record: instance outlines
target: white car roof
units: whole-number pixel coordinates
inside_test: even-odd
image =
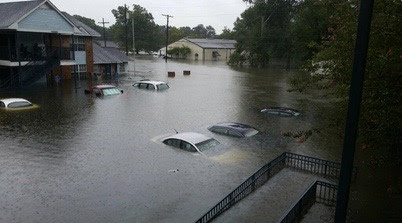
[[[191,143],[195,145],[196,144],[213,138],[206,136],[205,135],[193,132],[183,132],[185,133],[181,133],[175,134],[171,136],[167,137],[162,140],[163,141],[167,139],[178,139],[186,141]]]
[[[4,103],[7,108],[8,106],[8,104],[15,102],[27,102],[31,104],[32,104],[32,103],[25,99],[21,98],[9,98],[5,99],[1,99],[0,101]]]
[[[156,85],[163,84],[167,84],[165,82],[157,81],[153,81],[149,80],[151,81],[139,81],[135,83],[143,83]]]

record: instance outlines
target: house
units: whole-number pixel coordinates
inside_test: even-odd
[[[184,46],[190,48],[191,52],[186,55],[170,55],[174,58],[180,58],[184,56],[187,59],[195,60],[212,61],[228,61],[230,56],[235,50],[235,46],[236,42],[235,40],[215,39],[207,39],[187,38],[183,38],[169,45],[168,46],[168,51],[176,47],[182,47]],[[165,54],[165,48],[160,49],[160,54]]]
[[[103,47],[93,42],[94,64],[94,74],[98,75],[102,75],[106,77],[110,77],[116,73],[116,70],[120,74],[124,74],[128,73],[128,62],[132,60],[118,49],[113,47]]]
[[[61,79],[85,78],[87,72],[93,72],[94,67],[93,60],[93,38],[102,36],[89,27],[77,20],[66,12],[62,12],[48,0],[37,0],[31,1],[0,3],[0,88],[15,87],[22,87],[40,80],[50,82]]]

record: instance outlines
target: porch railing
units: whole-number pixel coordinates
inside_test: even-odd
[[[278,222],[281,223],[289,223],[296,222],[302,218],[305,213],[309,210],[314,203],[322,203],[333,207],[336,203],[337,185],[332,184],[320,181],[316,181],[310,186],[308,188],[303,194],[300,198],[290,209]]]
[[[270,162],[265,165],[261,168],[223,199],[200,218],[195,223],[202,223],[209,222],[251,193],[261,186],[273,176],[285,167],[287,167],[302,171],[320,175],[324,177],[334,178],[339,179],[340,168],[341,164],[339,163],[302,155],[286,152],[280,155]],[[357,168],[354,168],[354,180],[357,175]]]
[[[72,52],[70,47],[54,47],[50,48],[46,47],[48,48],[39,48],[35,53],[33,50],[20,52],[20,61],[24,62],[27,61],[35,61],[40,60],[49,56],[58,58],[61,60],[70,60],[73,58],[71,52]],[[11,53],[9,47],[7,46],[0,46],[0,60],[5,60],[14,62],[18,62],[15,48],[11,48]]]

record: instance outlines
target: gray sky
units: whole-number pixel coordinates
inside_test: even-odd
[[[91,18],[98,22],[102,20],[102,16],[107,21],[111,22],[109,25],[115,22],[114,17],[111,12],[111,10],[125,4],[129,5],[132,10],[132,4],[138,4],[145,8],[154,16],[154,21],[160,25],[166,25],[166,18],[160,14],[168,14],[174,16],[169,20],[169,25],[178,27],[185,26],[194,27],[199,24],[210,25],[214,27],[217,34],[221,33],[222,29],[226,26],[231,29],[233,28],[233,23],[248,6],[241,0],[135,0],[131,1],[125,0],[50,0],[59,10],[68,12],[70,14],[76,14]],[[10,2],[14,0],[0,0],[0,2]]]

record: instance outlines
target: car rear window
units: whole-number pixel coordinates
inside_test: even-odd
[[[102,90],[104,96],[105,94],[105,96],[112,95],[117,95],[121,93],[119,90],[120,89],[114,88],[107,88]]]
[[[27,107],[32,106],[32,104],[28,102],[13,102],[9,104],[8,103],[8,108],[16,108]]]

